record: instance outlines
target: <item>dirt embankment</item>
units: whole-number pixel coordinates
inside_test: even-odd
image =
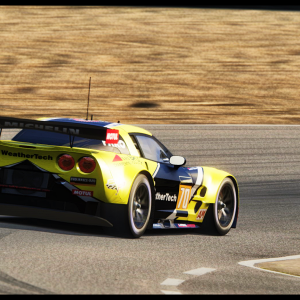
[[[287,11],[226,10],[169,8],[99,7],[33,7],[1,6],[0,11],[0,103],[1,115],[30,118],[61,116],[85,118],[89,81],[91,76],[90,107],[89,111],[96,119],[133,124],[152,123],[164,124],[181,123],[219,124],[300,124],[300,72],[300,13]]]

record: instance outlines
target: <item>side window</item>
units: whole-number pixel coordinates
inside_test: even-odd
[[[134,136],[132,135],[130,135],[130,136],[135,147],[140,157],[142,156],[137,142]]]
[[[135,136],[140,146],[145,158],[151,160],[158,162],[169,162],[169,159],[165,152],[162,148],[153,138],[145,136],[139,135]]]

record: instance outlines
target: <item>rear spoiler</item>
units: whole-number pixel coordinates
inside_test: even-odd
[[[119,140],[119,131],[115,129],[110,129],[102,126],[87,124],[82,124],[65,122],[53,121],[42,121],[27,119],[7,117],[0,117],[0,137],[3,128],[33,129],[37,130],[55,132],[64,134],[68,134],[70,137],[70,147],[72,148],[75,135],[76,136],[86,138],[94,139],[105,140],[107,144],[117,144]]]

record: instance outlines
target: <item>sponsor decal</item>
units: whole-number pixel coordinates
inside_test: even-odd
[[[76,189],[73,189],[72,192],[73,195],[81,196],[85,196],[92,197],[93,195],[93,191],[89,191]]]
[[[184,224],[176,223],[170,227],[168,226],[165,227],[162,223],[153,223],[153,229],[154,229],[158,228],[157,229],[174,228],[197,228],[199,227],[194,224]]]
[[[108,189],[117,190],[118,190],[117,186],[114,180],[112,179],[108,179],[106,186]]]
[[[176,207],[176,209],[180,210],[183,209],[183,210],[187,209],[189,202],[191,194],[191,186],[181,184],[179,187],[179,192],[178,199]]]
[[[113,162],[122,161],[121,157],[117,155],[116,154],[113,160]]]
[[[116,195],[118,194],[118,187],[114,180],[115,179],[110,178],[112,179],[108,179],[106,186],[108,189],[115,190],[116,192],[115,196]]]
[[[196,220],[203,220],[206,213],[207,209],[200,209],[198,214],[196,218]]]
[[[160,194],[158,191],[155,195],[155,199],[158,200],[167,201],[176,202],[177,200],[177,198],[176,194],[172,195],[171,195],[168,193],[164,194]]]
[[[52,131],[60,133],[68,133],[76,135],[80,134],[79,133],[79,129],[73,128],[67,128],[65,127],[48,125],[38,124],[23,122],[11,121],[13,122],[8,121],[4,121],[4,126],[2,127],[9,128],[19,128],[36,129],[41,130]]]
[[[10,152],[6,150],[1,150],[1,154],[7,156],[11,156],[15,157],[35,159],[44,160],[53,160],[53,157],[49,155],[44,155],[36,154],[25,154],[21,152]]]
[[[70,178],[70,182],[71,184],[82,185],[96,185],[96,179],[94,178],[86,178],[76,177],[72,177]]]
[[[125,142],[121,140],[119,140],[118,143],[114,144],[106,144],[105,140],[104,142],[103,140],[102,143],[104,146],[108,146],[113,147],[120,149],[125,149],[126,147]]]
[[[180,228],[196,228],[196,225],[194,224],[175,224]]]
[[[127,155],[121,158],[119,155],[115,155],[113,162],[115,162],[116,163],[112,166],[123,166],[135,164],[143,164],[143,161],[141,160],[137,157]]]
[[[106,136],[106,144],[117,144],[119,140],[119,131],[114,129],[107,129]]]

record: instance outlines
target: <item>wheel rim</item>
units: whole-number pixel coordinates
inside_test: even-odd
[[[149,195],[147,186],[143,183],[138,186],[134,195],[132,209],[132,215],[134,226],[138,229],[139,229],[143,228],[148,218],[149,210],[149,203],[150,205],[149,199]]]
[[[232,186],[228,183],[226,183],[221,189],[219,194],[217,206],[217,213],[218,221],[221,227],[224,228],[228,227],[233,219],[235,211],[235,195]]]

